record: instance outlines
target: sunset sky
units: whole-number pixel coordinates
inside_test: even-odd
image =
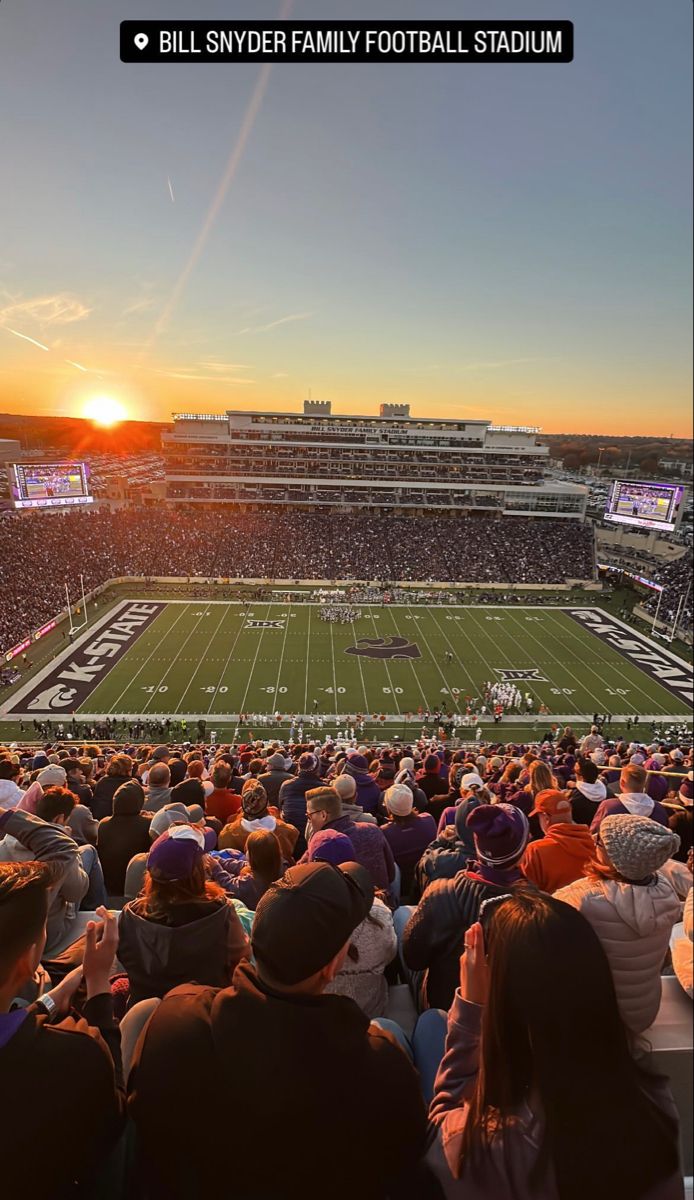
[[[570,65],[351,65],[329,66],[121,65],[118,21],[127,18],[277,18],[282,2],[195,0],[145,0],[129,5],[78,0],[0,4],[0,100],[4,183],[0,201],[0,412],[79,414],[101,397],[119,403],[128,416],[167,420],[173,411],[222,411],[226,408],[298,408],[306,395],[331,400],[337,412],[374,412],[381,401],[409,402],[415,414],[537,424],[546,430],[691,436],[691,6],[683,0],[486,1],[477,5],[407,0],[283,0],[290,19],[565,18],[575,21],[575,62]]]

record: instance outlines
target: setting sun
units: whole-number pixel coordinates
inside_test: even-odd
[[[88,399],[83,410],[83,416],[97,424],[106,427],[111,427],[126,419],[127,413],[121,402],[108,395],[101,395]]]

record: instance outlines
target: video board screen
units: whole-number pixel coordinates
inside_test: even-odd
[[[12,500],[16,509],[59,507],[93,503],[89,489],[89,466],[83,462],[59,462],[55,463],[15,463],[8,467]]]
[[[654,483],[640,482],[628,480],[616,480],[612,485],[604,517],[606,521],[642,528],[673,532],[679,522],[685,490],[682,484]]]

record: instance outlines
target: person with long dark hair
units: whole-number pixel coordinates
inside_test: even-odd
[[[205,867],[206,836],[202,831],[188,824],[171,825],[153,844],[149,852],[143,892],[121,910],[119,958],[130,980],[130,1005],[151,997],[162,997],[175,986],[192,981],[214,987],[227,986],[238,962],[249,955],[248,943],[232,900],[218,885],[207,878]]]
[[[610,966],[597,934],[579,912],[544,894],[520,891],[486,902],[478,922],[467,931],[460,967],[460,985],[448,1016],[446,1048],[429,1113],[433,1140],[427,1157],[449,1200],[671,1200],[682,1200],[676,1109],[666,1080],[644,1070],[632,1056],[628,1034],[620,1018]]]

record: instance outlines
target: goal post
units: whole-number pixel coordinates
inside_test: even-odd
[[[68,580],[65,578],[65,588],[67,604],[67,611],[69,623],[69,632],[71,637],[87,626],[88,622],[88,617],[83,574],[79,574],[81,595],[75,603],[71,602]],[[82,618],[79,623],[74,620],[75,614],[80,615]]]

